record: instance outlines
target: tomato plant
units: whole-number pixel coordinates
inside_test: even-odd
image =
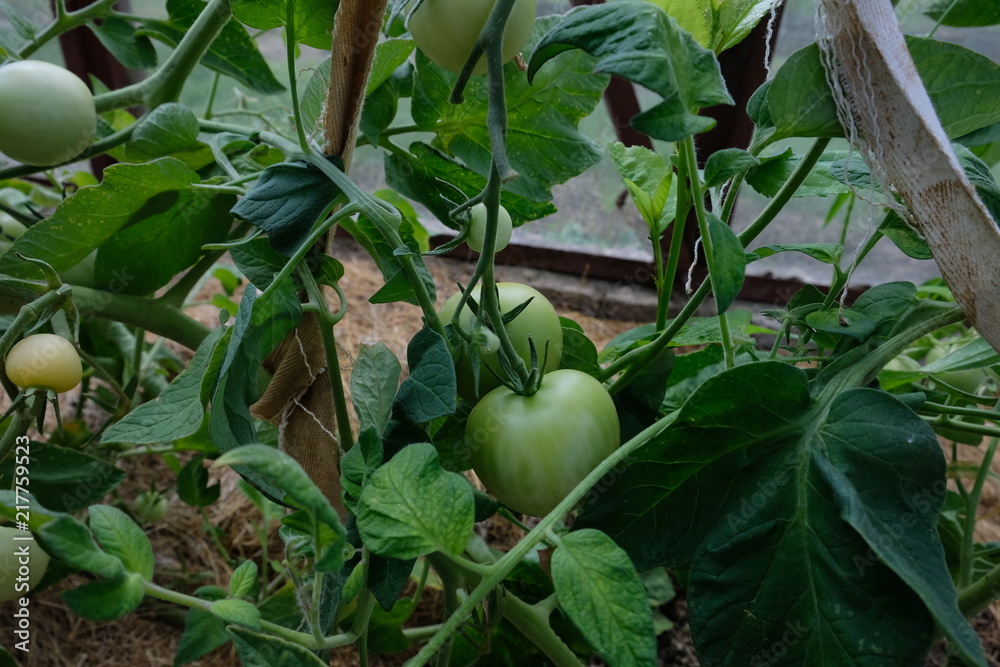
[[[30,533],[14,527],[0,526],[0,603],[24,596],[40,582],[48,566],[50,557],[31,537]]]
[[[545,296],[530,286],[518,283],[496,283],[502,312],[510,312],[530,300],[528,304],[505,328],[515,351],[526,364],[530,363],[532,342],[539,359],[545,358],[544,370],[552,371],[558,368],[562,357],[563,341],[562,325],[554,308]],[[481,331],[482,341],[478,350],[479,362],[478,371],[474,369],[471,355],[461,355],[457,362],[458,385],[460,393],[470,401],[500,386],[500,382],[496,375],[502,373],[497,337],[491,330]],[[452,321],[462,296],[460,292],[449,297],[440,310],[440,317],[445,322]],[[474,329],[476,318],[470,306],[466,305],[458,321],[460,326],[468,330]],[[478,301],[481,294],[481,287],[472,289],[472,298]],[[478,392],[475,380],[478,372]]]
[[[85,83],[68,70],[43,61],[24,60],[0,66],[0,151],[9,157],[29,165],[46,166],[62,163],[82,153],[95,137],[97,117],[93,98]]]
[[[473,469],[493,495],[516,511],[533,516],[545,516],[589,473],[619,446],[619,425],[614,403],[602,384],[586,373],[568,369],[554,371],[544,376],[540,389],[532,396],[521,396],[502,386],[483,396],[470,415],[465,437],[472,452]]]
[[[655,665],[665,660],[658,648],[689,639],[704,666],[924,664],[934,641],[937,660],[982,667],[988,663],[969,620],[997,601],[998,549],[979,541],[1000,441],[996,379],[983,374],[1000,366],[1000,63],[950,40],[964,26],[995,26],[997,16],[973,0],[925,3],[927,19],[949,27],[949,41],[900,33],[891,2],[820,0],[821,38],[774,64],[768,81],[724,79],[720,56],[745,40],[775,7],[773,0],[587,3],[537,20],[533,0],[193,0],[136,3],[125,13],[111,0],[27,15],[4,2],[0,34],[0,355],[9,402],[0,424],[0,517],[27,527],[59,567],[49,567],[45,590],[17,592],[33,626],[60,604],[84,623],[104,623],[135,613],[148,600],[186,613],[180,641],[143,647],[142,660],[191,664],[223,645],[244,664],[313,666],[385,653],[387,664]],[[512,228],[545,222],[565,242],[594,220],[632,216],[650,246],[599,288],[591,271],[570,279],[598,320],[612,313],[622,293],[650,297],[630,300],[637,323],[562,318],[553,306],[575,297],[544,298],[568,282],[497,283]],[[94,76],[96,95],[54,63],[58,38],[74,30],[90,30],[129,73],[126,86]],[[828,271],[828,277],[756,304],[747,287],[789,252]],[[936,262],[942,278],[919,284],[861,278],[877,251]],[[642,109],[629,120],[596,109],[630,87],[642,88]],[[689,611],[687,628],[667,629],[665,601],[681,595]],[[747,144],[708,150],[736,125],[754,127]],[[861,243],[850,242],[854,203],[872,207]],[[199,525],[185,545],[163,541],[181,525]],[[456,280],[472,288],[434,308]],[[751,189],[763,206],[736,206]],[[35,633],[35,652],[59,634]],[[81,385],[70,402],[52,394]]]
[[[497,0],[423,0],[409,18],[408,28],[420,50],[436,64],[452,72],[458,73],[462,70]],[[518,53],[527,41],[534,23],[536,6],[535,0],[515,0],[503,34],[502,43],[503,62],[509,61]],[[473,68],[474,75],[486,73],[486,59],[482,56]]]
[[[13,383],[22,388],[39,387],[49,388],[58,393],[69,391],[79,385],[82,377],[82,363],[72,343],[61,336],[43,333],[27,336],[12,347],[7,355],[5,363],[7,376]]]

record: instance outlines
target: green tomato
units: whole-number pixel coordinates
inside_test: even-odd
[[[976,394],[989,375],[989,371],[985,368],[974,368],[970,369],[932,373],[931,377],[966,393]],[[961,348],[963,344],[952,344],[938,340],[930,349],[925,358],[925,363],[930,364],[947,355]]]
[[[485,205],[481,203],[471,207],[471,219],[469,225],[469,231],[466,241],[469,247],[477,253],[481,252],[484,246],[487,220],[487,210]],[[510,215],[504,207],[500,206],[498,212],[498,220],[495,251],[498,252],[504,249],[510,242],[512,231],[512,221]]]
[[[408,28],[417,46],[431,61],[452,72],[459,73],[470,55],[494,5],[496,0],[424,0],[409,18]],[[513,59],[526,43],[533,27],[536,9],[536,0],[515,0],[504,33],[502,51],[504,62]],[[473,69],[474,74],[486,73],[487,62],[485,57],[481,57]]]
[[[40,582],[48,566],[50,557],[32,537],[30,532],[11,527],[0,527],[0,603],[24,596]]]
[[[37,387],[49,388],[58,393],[66,392],[76,387],[82,379],[82,366],[79,355],[71,342],[58,335],[43,333],[25,337],[12,347],[6,358],[6,372],[9,379],[20,388]]]
[[[505,328],[516,351],[526,363],[530,363],[529,335],[534,343],[539,359],[543,357],[548,342],[548,355],[544,368],[546,372],[557,370],[561,361],[563,346],[562,326],[557,313],[550,303],[540,292],[529,286],[518,283],[497,283],[501,311],[507,313],[529,299],[530,303],[516,318],[507,324]],[[484,345],[480,348],[479,391],[474,390],[474,375],[471,360],[467,355],[457,359],[456,366],[459,394],[467,400],[473,401],[501,385],[488,368],[500,373],[499,346],[495,336],[487,330],[482,332]],[[442,307],[439,314],[446,325],[453,319],[461,294],[455,292]],[[467,304],[460,318],[461,327],[471,332],[475,324],[475,316]],[[477,285],[472,295],[476,302],[480,301],[481,288]]]
[[[29,165],[43,167],[66,162],[83,152],[92,142],[96,134],[96,111],[93,97],[86,84],[74,74],[63,68],[47,62],[26,60],[12,63],[0,67],[0,151],[15,160]]]
[[[548,513],[592,470],[620,446],[619,421],[613,400],[600,382],[582,371],[563,369],[544,375],[539,391],[530,397],[521,396],[502,386],[484,396],[471,412],[467,423],[465,440],[470,452],[473,469],[494,496],[512,509],[527,515],[542,516]]]
[[[155,491],[142,492],[138,494],[134,502],[134,508],[136,516],[142,523],[157,523],[161,521],[165,518],[168,508],[168,500],[163,494]]]

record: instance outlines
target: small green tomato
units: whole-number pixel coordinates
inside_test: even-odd
[[[469,247],[477,253],[482,252],[485,242],[487,219],[487,210],[485,204],[479,203],[470,209],[471,217],[468,236],[466,241]],[[504,249],[509,243],[512,233],[512,221],[510,215],[504,207],[500,206],[498,212],[498,218],[495,251],[498,252]]]

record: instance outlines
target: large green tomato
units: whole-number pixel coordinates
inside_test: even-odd
[[[58,335],[43,333],[28,336],[15,344],[7,355],[5,364],[7,377],[20,388],[37,387],[49,388],[58,393],[66,392],[76,387],[82,379],[82,366],[80,358],[71,342]]]
[[[562,326],[557,313],[548,300],[540,292],[529,286],[518,283],[497,283],[501,311],[507,313],[529,299],[530,303],[520,314],[505,327],[515,349],[526,364],[530,363],[529,335],[534,344],[541,361],[548,341],[548,356],[544,368],[545,372],[557,370],[561,361],[563,346]],[[464,356],[457,361],[456,366],[459,394],[467,400],[473,401],[501,385],[488,368],[501,372],[498,350],[498,342],[492,332],[487,332],[492,343],[480,349],[479,392],[474,391],[474,376],[471,360]],[[461,294],[456,292],[441,306],[440,317],[446,325],[453,319]],[[474,326],[475,316],[467,304],[460,319],[461,326],[468,331]],[[480,303],[481,287],[477,286],[473,291],[473,298]]]
[[[408,28],[418,48],[437,65],[456,73],[461,72],[492,10],[496,0],[425,0],[409,18]],[[520,51],[527,41],[534,23],[536,8],[536,0],[516,0],[505,28],[502,49],[504,62],[511,60]],[[474,74],[486,73],[487,62],[485,57],[481,57],[473,69]]]
[[[94,139],[96,132],[96,111],[93,96],[83,81],[67,70],[51,63],[28,60],[10,63],[0,68],[0,152],[17,161],[34,166],[49,166],[65,162],[82,153]]]
[[[490,492],[507,506],[526,515],[543,516],[549,512],[588,474],[602,461],[617,449],[620,443],[619,420],[611,397],[599,381],[580,371],[564,369],[544,375],[540,390],[530,397],[521,396],[502,386],[484,396],[470,414],[466,429],[466,444],[470,451],[472,467]]]
[[[26,537],[31,538],[31,533],[12,527],[0,527],[0,602],[4,602],[28,595],[28,591],[37,585],[46,571],[50,557],[33,539],[23,539]]]

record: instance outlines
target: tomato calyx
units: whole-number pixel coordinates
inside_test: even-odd
[[[541,358],[532,336],[528,335],[529,359],[527,364],[514,350],[504,345],[493,324],[485,317],[480,317],[480,304],[468,289],[459,283],[458,287],[466,303],[476,318],[471,331],[463,330],[458,320],[459,309],[451,324],[464,342],[472,361],[475,384],[479,385],[479,369],[482,354],[496,352],[499,363],[499,369],[484,361],[482,365],[501,385],[522,396],[533,396],[540,388],[549,353],[549,341],[546,341]],[[505,328],[529,307],[535,297],[530,297],[513,308],[505,312],[501,311],[501,322]],[[527,374],[523,379],[520,368],[527,365]],[[495,287],[499,299],[499,289]]]

